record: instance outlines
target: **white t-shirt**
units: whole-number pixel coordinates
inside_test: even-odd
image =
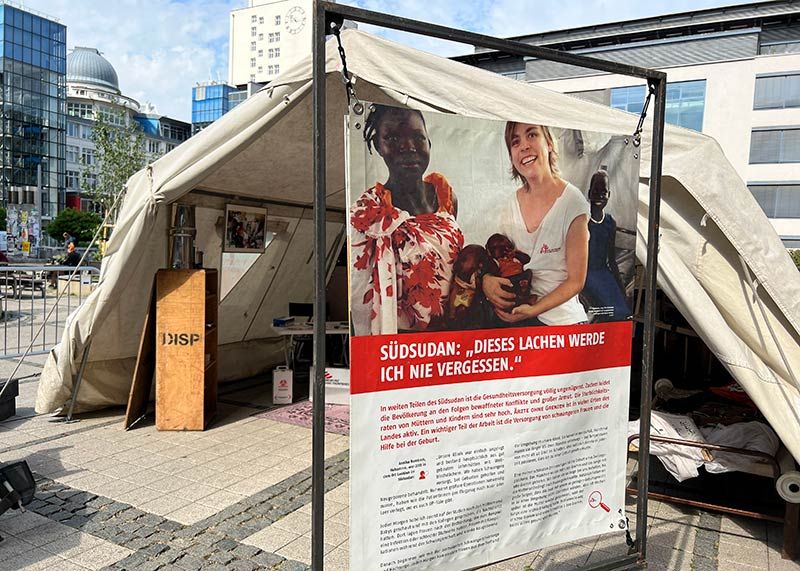
[[[525,266],[533,271],[531,292],[540,298],[549,293],[567,279],[566,254],[566,236],[571,223],[579,216],[589,214],[589,203],[580,191],[572,183],[567,183],[566,187],[545,216],[537,230],[529,233],[522,216],[516,194],[512,194],[500,211],[500,231],[508,237],[512,239],[517,249],[530,255],[531,261]],[[587,316],[576,295],[560,305],[540,314],[537,318],[547,325],[567,325],[587,321]]]

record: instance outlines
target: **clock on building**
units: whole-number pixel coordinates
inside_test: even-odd
[[[303,8],[299,6],[295,6],[288,10],[285,20],[287,32],[294,34],[298,33],[305,27],[306,21],[306,15]]]

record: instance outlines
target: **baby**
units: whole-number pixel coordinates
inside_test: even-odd
[[[449,293],[446,313],[447,329],[468,329],[482,326],[479,305],[476,301],[481,276],[485,273],[492,271],[495,266],[484,247],[475,244],[471,244],[464,247],[459,253],[454,263],[453,270],[453,278]]]
[[[532,271],[523,269],[525,264],[530,263],[530,256],[521,251],[517,250],[513,241],[506,236],[500,233],[491,235],[486,244],[486,249],[495,263],[497,268],[496,272],[490,272],[494,275],[509,279],[512,283],[512,287],[509,291],[516,295],[515,306],[530,302],[530,290],[532,275]]]
[[[532,270],[524,270],[524,265],[530,261],[530,256],[517,250],[513,242],[507,237],[501,234],[494,234],[488,240],[485,247],[474,244],[467,245],[458,254],[453,267],[453,278],[450,289],[445,317],[444,329],[470,329],[486,327],[493,327],[501,325],[490,304],[487,303],[480,290],[481,277],[486,274],[508,278],[513,284],[508,291],[516,296],[515,305],[531,302],[530,288],[532,276]]]

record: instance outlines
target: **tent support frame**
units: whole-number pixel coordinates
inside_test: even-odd
[[[324,469],[324,434],[325,396],[324,392],[326,261],[325,211],[326,207],[326,34],[331,31],[330,24],[334,23],[340,26],[345,19],[386,28],[487,48],[518,56],[538,58],[646,80],[650,91],[655,95],[652,139],[645,291],[645,312],[641,387],[636,538],[630,555],[588,567],[594,571],[630,569],[646,565],[650,427],[655,329],[656,289],[663,143],[665,114],[666,74],[660,71],[596,59],[518,42],[338,4],[316,0],[314,6],[312,49],[313,64],[312,111],[313,150],[315,303],[313,359],[315,372],[311,389],[313,393],[312,452],[312,570],[323,571],[324,503],[325,484]]]

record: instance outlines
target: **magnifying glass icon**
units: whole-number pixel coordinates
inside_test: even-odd
[[[589,495],[588,502],[589,506],[594,509],[600,506],[604,511],[609,512],[611,511],[609,507],[602,501],[603,499],[602,492],[595,490]]]

